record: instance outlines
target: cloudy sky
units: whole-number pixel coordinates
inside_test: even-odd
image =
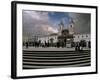
[[[75,33],[90,33],[90,23],[91,25],[90,20],[90,14],[82,13],[73,13],[69,12],[71,13],[67,12],[53,12],[37,11],[23,10],[22,15],[23,15],[22,17],[23,21],[22,19],[23,23],[23,35],[26,36],[42,35],[47,34],[53,33],[57,33],[59,28],[59,24],[62,20],[64,24],[64,27],[67,28],[70,22],[70,20],[73,20],[74,24]]]

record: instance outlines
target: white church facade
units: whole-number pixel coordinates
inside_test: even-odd
[[[64,28],[64,24],[62,22],[59,24],[60,28],[58,33],[48,34],[50,35],[45,35],[41,37],[38,37],[38,41],[41,41],[41,43],[52,43],[50,42],[55,43],[60,42],[61,44],[61,42],[65,44],[66,47],[73,47],[71,46],[73,42],[74,44],[77,43],[80,43],[78,42],[84,41],[85,45],[85,47],[88,47],[90,45],[90,41],[91,37],[90,33],[79,34],[75,34],[74,31],[74,24],[75,23],[71,22],[66,30],[66,28]]]

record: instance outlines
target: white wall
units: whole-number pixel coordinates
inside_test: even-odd
[[[40,39],[42,43],[45,43],[45,40],[47,43],[49,39],[49,43],[51,38],[53,39],[53,42],[57,42],[58,38],[57,40],[57,36],[44,36],[46,37],[42,37],[38,38],[39,41]]]
[[[0,0],[0,80],[11,80],[10,75],[11,65],[10,67],[11,63],[11,47],[10,49],[11,45],[11,18],[10,9],[11,5],[10,7],[11,0]],[[100,80],[100,62],[99,63],[99,74],[83,75],[68,76],[56,77],[41,78],[31,79],[24,79],[27,80]],[[29,0],[31,1],[44,2],[57,3],[72,4],[84,4],[88,5],[89,4],[94,5],[98,5],[99,7],[99,15],[100,13],[100,0]],[[100,34],[100,28],[99,26],[98,28],[98,34]],[[100,60],[100,54],[98,54],[98,60],[99,62]],[[100,37],[99,35],[98,42],[99,40],[98,44],[100,44]],[[100,21],[100,15],[98,16],[99,18],[99,23]],[[100,52],[100,48],[99,51],[98,53]],[[100,47],[100,45],[97,46]],[[27,0],[23,0],[25,1]],[[97,25],[99,25],[100,26],[100,24]]]
[[[80,42],[81,40],[90,41],[90,34],[75,34],[74,37],[74,42]]]

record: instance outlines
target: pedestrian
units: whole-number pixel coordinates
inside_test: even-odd
[[[26,48],[28,48],[28,42],[26,42]]]

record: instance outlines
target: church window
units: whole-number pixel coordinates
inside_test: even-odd
[[[72,27],[72,25],[69,26]]]

